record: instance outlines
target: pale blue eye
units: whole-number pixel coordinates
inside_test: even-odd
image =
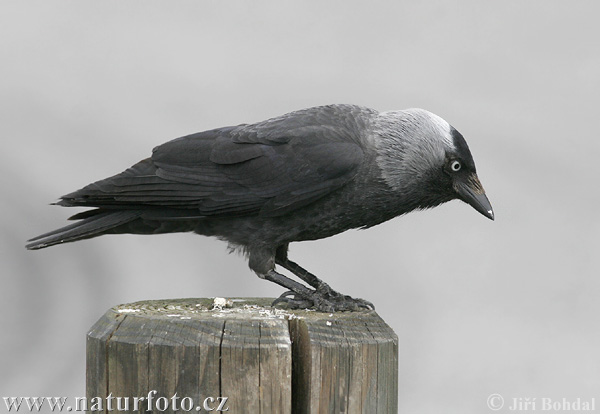
[[[451,164],[451,170],[454,172],[458,172],[461,168],[462,167],[460,162],[455,160]]]

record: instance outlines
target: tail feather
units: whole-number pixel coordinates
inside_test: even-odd
[[[54,245],[88,238],[97,236],[111,229],[136,219],[141,216],[142,212],[131,210],[110,211],[104,210],[93,210],[81,216],[82,220],[72,224],[44,234],[28,240],[27,249],[34,250],[45,248]],[[96,215],[91,213],[96,211]]]

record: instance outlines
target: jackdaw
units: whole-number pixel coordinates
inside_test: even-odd
[[[353,105],[328,105],[300,110],[261,122],[220,128],[181,137],[154,148],[152,155],[119,174],[96,182],[62,197],[56,204],[63,206],[96,207],[70,217],[75,223],[29,240],[28,249],[39,249],[58,244],[109,234],[155,234],[177,232],[193,232],[226,240],[232,249],[240,249],[248,257],[249,267],[260,277],[288,289],[275,303],[283,302],[293,308],[313,307],[321,311],[373,309],[371,302],[341,294],[287,257],[289,242],[321,239],[355,228],[368,228],[414,210],[431,208],[453,199],[460,199],[493,221],[494,214],[477,175],[473,159],[463,136],[443,119],[423,109],[412,109],[384,112]],[[276,265],[282,266],[311,287],[284,276],[275,270]]]

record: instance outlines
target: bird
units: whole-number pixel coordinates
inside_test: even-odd
[[[63,196],[54,204],[69,207],[92,207],[71,217],[74,223],[28,240],[27,249],[33,250],[108,234],[155,234],[179,232],[192,232],[226,241],[231,249],[245,254],[250,269],[262,279],[276,283],[287,290],[272,303],[294,309],[311,308],[324,312],[372,310],[374,306],[370,301],[341,294],[319,278],[288,258],[289,243],[323,239],[351,229],[366,229],[413,211],[432,208],[455,199],[461,200],[489,219],[494,220],[494,212],[478,176],[472,155],[462,134],[442,118],[424,109],[416,108],[380,112],[363,106],[343,104],[333,104],[302,109],[256,123],[217,128],[177,138],[154,148],[151,155],[119,174],[93,183]],[[296,276],[299,281],[280,273],[279,266]]]

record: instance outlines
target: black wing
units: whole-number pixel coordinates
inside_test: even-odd
[[[338,107],[322,107],[297,112],[256,124],[210,130],[173,140],[154,149],[152,157],[142,161],[119,175],[94,183],[76,192],[64,196],[59,204],[93,206],[102,208],[151,209],[168,209],[167,217],[181,217],[259,214],[267,216],[282,215],[311,203],[341,187],[354,177],[363,158],[363,153],[357,137],[361,129],[345,111],[340,115]]]

